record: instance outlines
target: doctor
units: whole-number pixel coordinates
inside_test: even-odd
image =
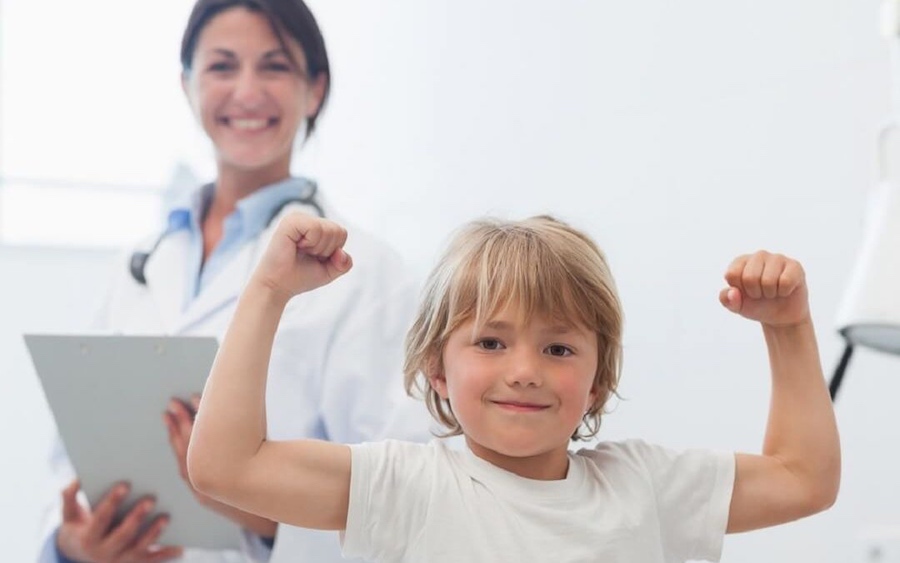
[[[115,279],[98,321],[101,328],[126,334],[223,335],[245,281],[265,247],[277,218],[289,209],[301,209],[343,222],[323,199],[312,181],[290,176],[292,146],[312,133],[328,95],[331,75],[323,38],[314,17],[302,0],[197,0],[181,41],[182,85],[193,112],[216,149],[217,176],[214,182],[200,188],[184,206],[171,210],[165,230],[116,264]],[[290,305],[281,322],[271,361],[267,408],[269,433],[272,439],[311,437],[348,443],[391,437],[424,440],[427,414],[423,406],[404,396],[400,375],[402,340],[413,314],[416,289],[393,251],[366,233],[350,228],[348,246],[356,260],[355,274]],[[213,552],[154,545],[168,521],[162,516],[143,532],[138,526],[153,510],[151,497],[140,501],[117,526],[110,523],[126,492],[114,489],[92,509],[78,503],[74,472],[60,445],[52,464],[65,487],[52,511],[41,562],[151,562],[177,560],[192,562],[289,561],[341,562],[337,534],[291,528],[221,505],[195,492],[200,503],[238,523],[245,530],[244,552]],[[168,433],[173,452],[172,470],[185,472],[185,455],[192,425],[191,412],[174,399],[159,424]]]

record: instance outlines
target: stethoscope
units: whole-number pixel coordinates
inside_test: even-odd
[[[325,213],[323,208],[316,198],[318,188],[315,182],[306,180],[308,187],[306,195],[289,199],[280,204],[272,213],[268,219],[266,224],[268,228],[287,206],[300,204],[311,207],[319,217],[325,218]],[[173,233],[176,229],[166,229],[156,240],[149,250],[143,251],[137,251],[132,254],[129,263],[130,272],[135,281],[142,285],[147,286],[145,274],[146,265],[153,253],[167,236]]]

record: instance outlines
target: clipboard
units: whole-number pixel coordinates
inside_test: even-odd
[[[239,549],[241,532],[237,525],[200,505],[180,476],[161,417],[172,397],[187,398],[202,391],[219,345],[214,337],[176,337],[25,334],[24,339],[65,447],[92,507],[118,482],[124,480],[132,485],[119,518],[144,494],[156,496],[156,512],[170,514],[170,522],[159,538],[159,543],[204,549]]]

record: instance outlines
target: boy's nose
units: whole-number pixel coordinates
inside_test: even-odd
[[[521,351],[512,355],[506,378],[508,384],[512,386],[541,386],[543,378],[541,358],[536,354],[530,351]]]

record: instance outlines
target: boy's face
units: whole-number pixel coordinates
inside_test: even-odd
[[[518,467],[525,458],[564,461],[570,438],[597,396],[594,381],[598,366],[597,335],[583,327],[563,324],[536,316],[527,324],[522,322],[515,307],[506,307],[476,331],[473,321],[466,322],[451,333],[443,352],[443,373],[431,374],[431,383],[443,399],[447,398],[474,454],[501,467]]]

